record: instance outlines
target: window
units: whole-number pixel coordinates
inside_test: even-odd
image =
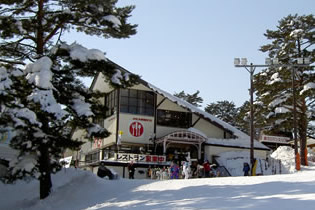
[[[132,89],[121,89],[120,112],[125,113],[153,116],[154,114],[154,93],[149,91],[136,90]]]
[[[94,153],[88,154],[85,156],[85,162],[86,164],[91,163],[93,163],[99,161],[99,151]]]
[[[116,110],[117,102],[117,90],[115,90],[109,93],[105,96],[105,105],[108,110],[106,112],[106,117],[108,117],[112,115],[113,115]]]
[[[187,128],[191,127],[192,121],[192,114],[189,112],[182,112],[166,110],[158,110],[157,113],[157,124],[159,125],[172,127]]]

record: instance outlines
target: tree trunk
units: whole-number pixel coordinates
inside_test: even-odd
[[[40,176],[40,199],[44,199],[50,195],[52,184],[51,180],[50,165],[50,161],[48,149],[46,145],[44,144],[39,147],[40,152],[39,161],[39,170],[41,175]]]
[[[44,49],[44,36],[43,27],[42,23],[44,15],[44,0],[39,0],[38,4],[37,21],[37,38],[36,42],[37,50],[36,48],[37,54],[37,55],[41,57],[43,55]]]
[[[300,132],[299,130],[300,138],[300,147],[301,161],[301,165],[307,165],[307,157],[306,150],[307,144],[306,146],[307,138],[307,128],[308,124],[307,117],[306,111],[307,113],[307,108],[304,102],[301,107],[301,110],[299,124]]]

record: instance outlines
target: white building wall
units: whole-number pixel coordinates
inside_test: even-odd
[[[108,137],[103,139],[102,146],[103,147],[105,147],[116,143],[116,131],[117,123],[117,119],[116,115],[114,115],[104,120],[104,127],[112,134]]]
[[[89,152],[92,148],[92,143],[83,137],[87,136],[86,135],[86,132],[84,130],[80,129],[76,129],[76,130],[72,136],[72,139],[80,141],[84,141],[85,142],[81,147],[81,151],[82,153],[86,153]]]
[[[152,90],[142,84],[137,84],[139,85],[135,85],[129,89],[143,90],[144,91],[152,91]]]
[[[93,90],[107,93],[112,91],[113,89],[110,85],[109,83],[105,82],[104,83],[105,79],[105,78],[103,74],[101,72],[100,74],[97,78],[97,79],[94,84]]]
[[[220,128],[219,128],[207,121],[203,119],[200,119],[194,127],[195,128],[201,131],[205,134],[206,134],[208,138],[214,138],[223,139],[224,137],[224,130]],[[194,123],[197,119],[195,118],[196,116],[193,117],[193,121]]]
[[[248,151],[249,153],[249,149],[244,148],[240,148],[224,147],[214,146],[210,145],[206,145],[205,148],[204,153],[205,151],[205,158],[209,160],[210,161],[212,160],[212,156],[219,156],[220,154],[221,153],[234,151]],[[265,159],[267,156],[267,152],[269,151],[261,150],[254,150],[254,156],[258,158]]]
[[[184,128],[166,127],[168,126],[157,126],[157,133],[156,137],[159,138],[160,138],[169,134],[176,131],[183,130],[188,130]]]
[[[177,104],[173,102],[168,99],[167,99],[157,108],[160,109],[165,110],[169,110],[183,112],[188,112],[188,110],[183,108]],[[160,95],[158,95],[157,100],[157,104],[158,104],[162,101],[164,97]]]

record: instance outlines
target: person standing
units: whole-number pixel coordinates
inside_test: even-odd
[[[249,176],[250,167],[248,163],[246,161],[243,166],[244,177],[245,176]]]
[[[184,161],[183,168],[183,174],[185,179],[189,179],[190,169],[189,163],[186,161]]]
[[[211,170],[209,161],[207,160],[206,160],[203,165],[204,169],[205,177],[210,177],[210,170]]]
[[[128,164],[129,178],[130,179],[134,179],[135,167],[133,161],[132,161]]]
[[[172,162],[170,170],[171,174],[170,178],[173,179],[178,179],[179,177],[179,166],[174,162]]]

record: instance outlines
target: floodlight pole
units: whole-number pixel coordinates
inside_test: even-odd
[[[254,163],[254,121],[253,100],[253,94],[254,90],[253,85],[253,78],[256,67],[262,67],[266,68],[273,67],[286,67],[291,68],[292,74],[292,84],[293,106],[293,125],[295,152],[295,162],[296,170],[300,170],[300,155],[298,151],[297,129],[296,102],[296,98],[295,77],[295,72],[294,68],[297,67],[309,67],[309,63],[305,60],[305,64],[303,58],[302,59],[302,63],[294,64],[278,64],[278,60],[273,65],[272,63],[263,65],[252,65],[254,64],[247,65],[247,59],[242,58],[242,62],[240,65],[240,59],[236,58],[235,57],[234,62],[235,67],[242,67],[246,69],[250,74],[250,159],[252,166]]]
[[[253,166],[254,162],[254,117],[253,100],[254,89],[253,84],[253,79],[255,68],[251,62],[250,67],[249,71],[246,67],[247,70],[250,74],[250,156],[251,166]]]
[[[253,79],[254,73],[257,65],[253,65],[252,63],[249,65],[235,65],[235,67],[244,67],[250,74],[250,159],[251,167],[253,166],[254,162],[254,117],[253,98],[254,92]]]

